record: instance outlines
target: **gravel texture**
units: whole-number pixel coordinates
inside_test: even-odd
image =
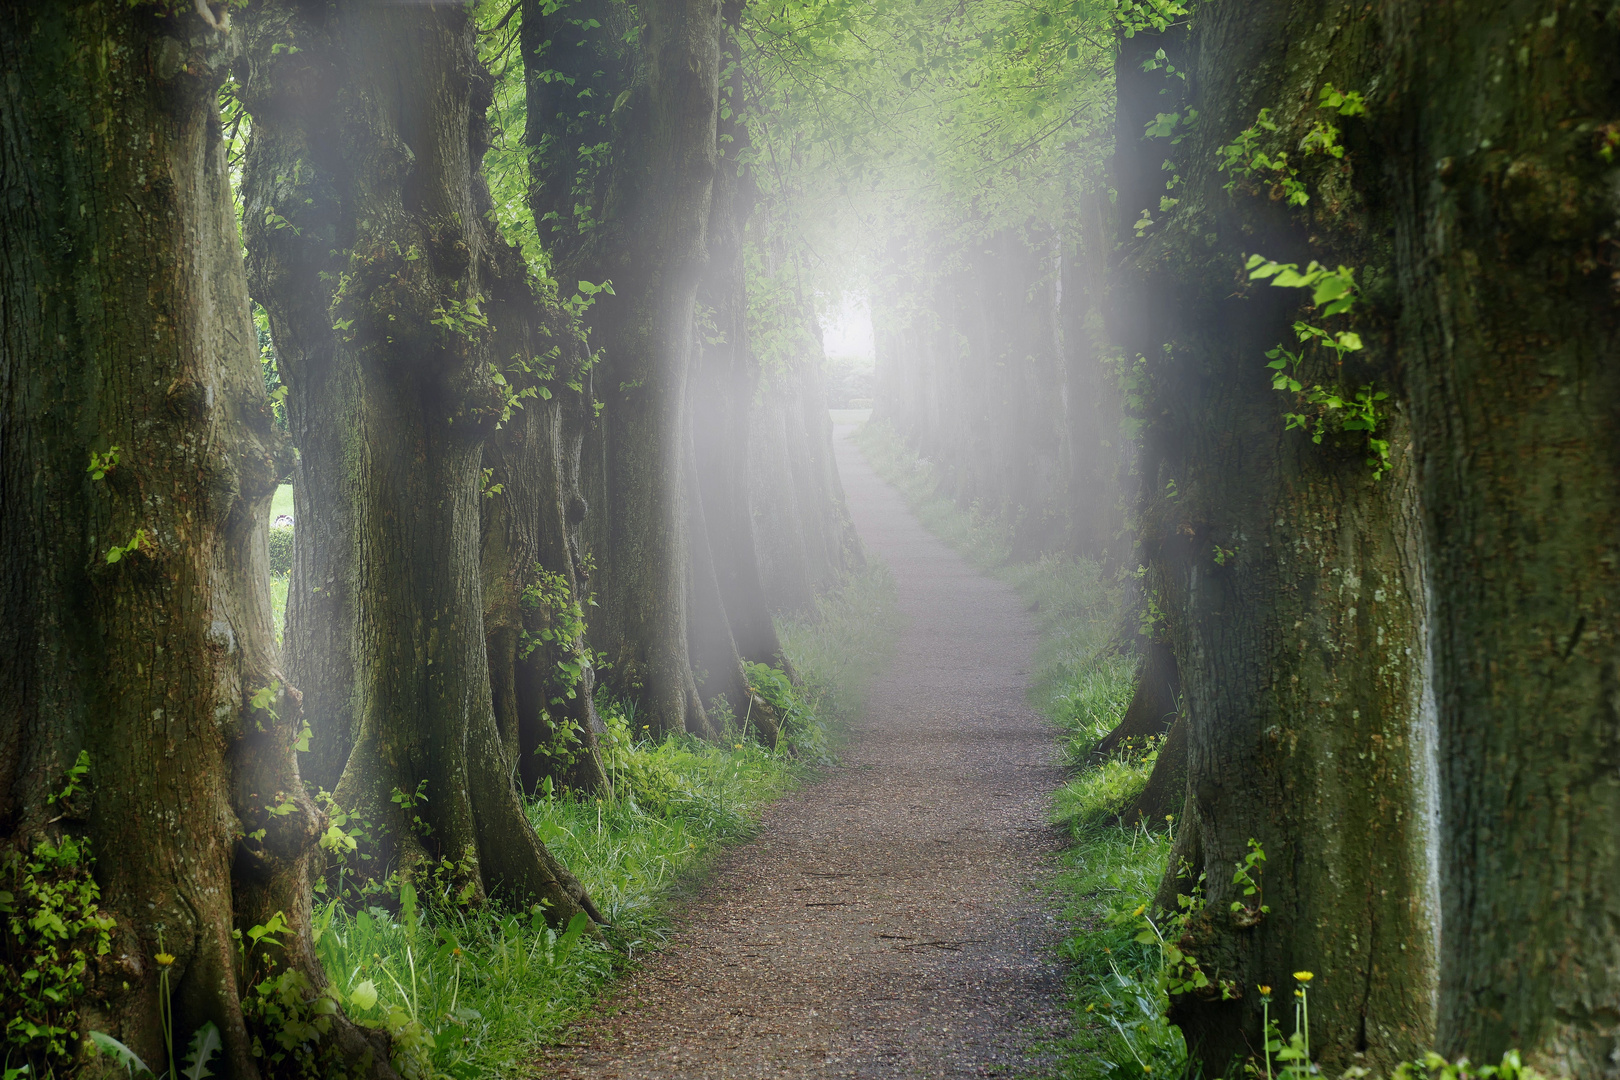
[[[868,550],[893,569],[907,622],[890,670],[875,684],[866,715],[829,776],[770,807],[758,838],[728,853],[682,909],[671,946],[629,976],[601,1013],[577,1026],[537,1063],[538,1075],[577,1078],[931,1077],[1044,1076],[1050,1063],[1038,1046],[1067,1031],[1057,947],[1062,934],[1043,886],[1062,838],[1046,821],[1050,793],[1062,780],[1053,731],[1024,702],[1037,634],[1033,620],[1010,587],[977,572],[920,525],[894,490],[877,478],[842,428],[834,441],[851,512]]]

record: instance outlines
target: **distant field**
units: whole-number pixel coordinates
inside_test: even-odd
[[[284,515],[293,516],[293,486],[289,484],[279,485],[271,505],[270,519],[273,523],[277,517]]]

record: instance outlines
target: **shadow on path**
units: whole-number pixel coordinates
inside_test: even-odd
[[[834,440],[851,514],[868,550],[893,570],[906,623],[891,669],[874,686],[867,713],[828,778],[771,806],[758,837],[727,855],[684,912],[672,946],[632,975],[610,1003],[615,1011],[584,1023],[541,1060],[542,1074],[574,1078],[935,1077],[1042,1076],[1045,1062],[1028,1056],[1030,1045],[1066,1030],[1061,970],[1053,960],[1060,930],[1036,889],[1061,838],[1046,822],[1050,792],[1062,782],[1054,733],[1024,702],[1038,632],[1012,589],[979,573],[916,522],[897,492],[877,478],[841,427]]]

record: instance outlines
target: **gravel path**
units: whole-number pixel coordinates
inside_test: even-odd
[[[542,1060],[539,1073],[581,1080],[659,1078],[1043,1076],[1045,1062],[1031,1047],[1066,1030],[1060,968],[1052,959],[1061,934],[1040,886],[1060,837],[1046,822],[1049,793],[1061,782],[1053,732],[1024,702],[1037,630],[1015,593],[977,572],[923,528],[840,430],[834,442],[850,508],[867,549],[892,567],[907,623],[890,671],[874,686],[868,713],[828,778],[773,805],[757,838],[729,853],[686,907],[671,947],[630,976],[604,1013],[580,1025]]]

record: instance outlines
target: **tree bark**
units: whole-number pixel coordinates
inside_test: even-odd
[[[1129,827],[1141,824],[1154,829],[1173,827],[1174,818],[1184,807],[1187,792],[1188,764],[1187,723],[1179,720],[1172,724],[1159,746],[1157,756],[1144,788],[1120,815],[1121,822]]]
[[[1117,169],[1143,186],[1120,189],[1120,203],[1158,218],[1126,262],[1126,357],[1140,355],[1147,388],[1141,524],[1148,604],[1176,650],[1185,703],[1190,798],[1178,830],[1205,875],[1206,907],[1190,926],[1185,947],[1231,996],[1187,994],[1171,1010],[1206,1072],[1218,1074],[1261,1048],[1259,985],[1292,988],[1292,971],[1311,970],[1311,1052],[1324,1072],[1359,1064],[1381,1073],[1431,1045],[1436,926],[1429,854],[1432,732],[1424,712],[1424,581],[1417,498],[1389,309],[1373,268],[1392,265],[1393,252],[1377,217],[1384,176],[1370,161],[1368,121],[1339,120],[1348,152],[1343,159],[1305,157],[1297,145],[1318,118],[1318,92],[1327,82],[1347,91],[1371,86],[1380,68],[1380,29],[1361,6],[1314,0],[1271,0],[1199,11],[1188,52],[1171,58],[1188,77],[1185,103],[1152,94],[1146,107],[1124,100],[1142,74],[1122,57],[1121,117],[1197,108],[1199,121],[1178,149],[1124,127]],[[1329,432],[1317,446],[1306,432],[1285,430],[1283,414],[1300,406],[1270,386],[1266,350],[1294,343],[1293,319],[1320,320],[1300,307],[1297,291],[1245,284],[1244,256],[1255,251],[1278,260],[1358,266],[1365,294],[1355,324],[1367,346],[1335,369],[1328,359],[1309,359],[1302,377],[1394,391],[1377,433],[1394,447],[1393,469],[1374,480],[1364,435]],[[1268,107],[1312,197],[1303,210],[1291,210],[1262,186],[1216,171],[1219,149],[1251,124]],[[1265,850],[1262,914],[1232,880],[1252,838]],[[1160,209],[1166,154],[1183,178],[1179,205]]]
[[[1147,738],[1163,735],[1176,719],[1181,692],[1179,675],[1174,654],[1167,643],[1149,639],[1139,663],[1136,686],[1129,704],[1118,725],[1102,739],[1092,751],[1093,758],[1106,759],[1130,741],[1139,751]]]
[[[1620,530],[1620,293],[1614,271],[1620,237],[1620,10],[1611,3],[1519,2],[1480,15],[1451,6],[1397,1],[1384,6],[1402,133],[1391,152],[1412,399],[1432,571],[1434,688],[1439,718],[1443,894],[1439,1035],[1441,1052],[1491,1062],[1512,1047],[1549,1075],[1612,1076],[1620,992],[1620,850],[1614,826],[1620,807],[1613,766],[1620,752],[1616,656],[1620,595],[1615,546]]]
[[[708,729],[688,650],[691,529],[688,398],[696,294],[716,165],[721,12],[713,0],[689,0],[641,6],[636,44],[626,45],[628,7],[588,0],[542,16],[543,5],[532,0],[523,9],[529,116],[528,144],[535,149],[531,203],[564,280],[612,281],[615,294],[600,296],[588,319],[603,353],[597,392],[603,415],[587,449],[588,495],[596,512],[587,527],[604,586],[591,640],[612,658],[612,687],[638,702],[638,713],[656,732]],[[605,141],[612,148],[605,162],[588,149]]]
[[[0,686],[0,829],[12,854],[76,834],[88,840],[103,912],[114,920],[109,954],[90,962],[68,1052],[93,1028],[113,1033],[149,1062],[164,1058],[159,952],[167,953],[176,1040],[210,1021],[222,1032],[224,1073],[256,1078],[261,1066],[239,997],[257,973],[239,969],[233,934],[281,913],[292,928],[280,959],[320,990],[325,980],[310,948],[308,858],[323,822],[300,783],[293,747],[298,731],[297,694],[284,687],[271,626],[265,529],[270,497],[291,462],[264,395],[215,100],[232,40],[192,11],[169,16],[123,4],[8,7],[0,47],[7,78],[0,100],[0,188],[5,193],[0,270],[0,553],[0,650],[9,665]],[[319,1060],[358,1075],[392,1076],[385,1048],[339,1018],[318,1049]],[[81,751],[88,752],[87,793],[61,800],[64,777]],[[116,462],[97,478],[84,464],[116,447]],[[36,1073],[64,1064],[27,1050]]]
[[[740,717],[750,712],[748,682],[730,612],[735,608],[744,618],[757,613],[740,607],[738,555],[731,530],[740,521],[746,529],[746,412],[739,413],[734,395],[747,388],[745,303],[740,237],[749,207],[739,199],[736,134],[747,135],[737,114],[717,126],[717,140],[725,134],[713,182],[707,230],[704,272],[698,284],[691,378],[688,387],[690,426],[687,481],[688,533],[691,547],[687,633],[689,656],[706,707]],[[720,91],[734,107],[740,106],[741,69],[733,63],[733,76]],[[729,19],[721,61],[732,59]],[[757,614],[769,624],[761,593]],[[754,559],[750,541],[745,558]]]
[[[547,918],[563,924],[581,910],[597,914],[576,880],[550,856],[525,817],[495,717],[485,635],[481,572],[482,452],[507,403],[491,373],[508,362],[493,353],[505,245],[488,221],[489,199],[478,170],[486,146],[490,79],[476,61],[474,22],[461,6],[418,6],[398,11],[349,4],[313,13],[296,4],[266,3],[250,11],[243,99],[254,118],[243,189],[254,291],[268,312],[289,394],[289,417],[301,450],[300,520],[323,524],[299,531],[295,545],[330,545],[295,562],[298,601],[332,587],[352,610],[336,612],[329,597],[289,611],[289,636],[334,617],[350,666],[311,688],[316,741],[331,740],[325,771],[342,760],[333,796],[372,828],[376,877],[396,868],[468,901],[495,894],[513,902],[547,904]],[[310,581],[308,568],[328,566],[329,581]]]
[[[580,453],[591,410],[586,390],[588,355],[580,329],[553,307],[549,320],[535,321],[540,309],[515,249],[502,267],[502,285],[492,296],[492,322],[499,328],[495,356],[558,357],[550,366],[531,372],[512,369],[506,376],[514,393],[534,394],[517,402],[484,451],[489,480],[482,510],[484,626],[491,667],[494,712],[504,748],[524,790],[531,793],[548,777],[561,786],[589,793],[609,786],[598,741],[604,727],[594,705],[595,665],[581,631],[591,598],[589,566],[580,532],[587,510],[580,484]]]

